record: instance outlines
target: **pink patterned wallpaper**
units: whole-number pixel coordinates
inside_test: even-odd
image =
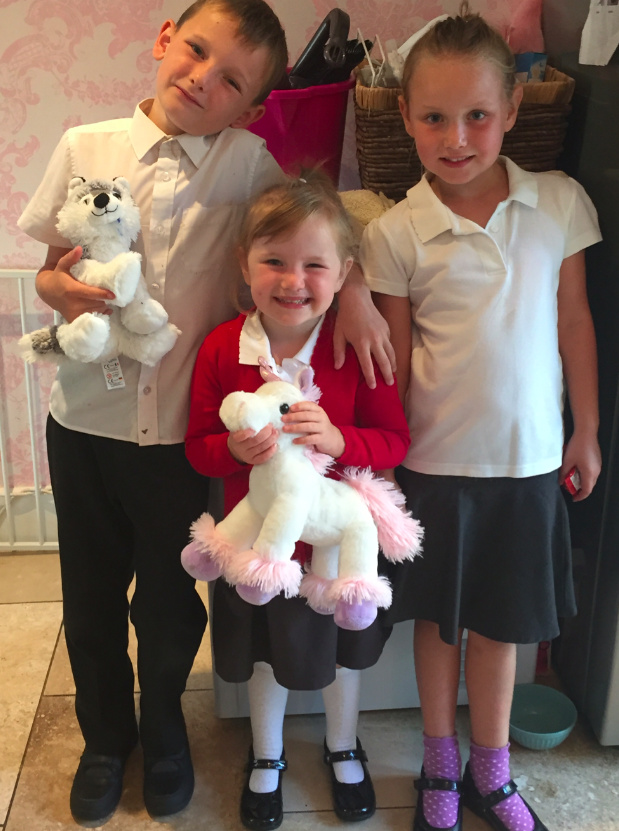
[[[163,19],[178,18],[190,0],[0,0],[3,24],[0,30],[0,270],[38,269],[42,261],[44,248],[21,233],[15,223],[42,175],[48,159],[63,131],[73,125],[129,115],[138,101],[152,93],[155,70],[150,48]],[[0,279],[0,395],[5,404],[0,413],[7,437],[11,485],[27,486],[32,484],[30,444],[23,365],[14,345],[21,332],[17,286],[13,279]],[[351,16],[351,38],[358,26],[366,38],[396,39],[399,43],[436,15],[456,12],[460,0],[344,0],[337,4]],[[291,58],[294,62],[325,15],[336,5],[332,0],[270,0],[287,32]],[[474,0],[471,5],[504,32],[523,7],[539,4],[539,0]],[[35,368],[33,374],[37,420],[35,431],[37,454],[44,460],[44,422],[52,373],[47,369]],[[341,179],[342,188],[358,188],[352,121],[349,115]],[[28,292],[27,329],[34,329],[50,318],[31,288]]]

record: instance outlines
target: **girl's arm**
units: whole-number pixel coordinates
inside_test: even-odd
[[[201,474],[213,477],[225,477],[238,472],[247,464],[256,464],[266,461],[276,450],[276,433],[268,426],[254,436],[246,430],[229,434],[219,417],[219,411],[224,395],[220,380],[219,353],[213,337],[209,335],[202,345],[198,353],[192,379],[189,423],[185,441],[186,455],[193,467]]]
[[[408,298],[389,295],[374,292],[372,296],[375,306],[386,321],[391,335],[391,340],[395,355],[397,369],[396,380],[400,400],[404,405],[409,382],[412,343],[411,320],[411,306]]]
[[[574,432],[565,448],[560,475],[561,482],[573,466],[577,467],[581,478],[581,489],[573,501],[581,501],[591,493],[601,470],[601,455],[597,437],[599,421],[598,407],[597,360],[595,333],[587,299],[584,250],[565,258],[561,266],[558,293],[558,329],[559,347],[574,424]]]
[[[357,355],[365,379],[370,388],[376,388],[376,380],[372,355],[387,384],[392,384],[396,367],[394,351],[391,345],[389,327],[374,305],[371,295],[360,268],[357,264],[353,264],[344,284],[338,293],[338,310],[334,340],[335,367],[339,370],[345,361],[346,342],[351,343]]]

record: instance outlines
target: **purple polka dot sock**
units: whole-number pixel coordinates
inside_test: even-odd
[[[461,780],[461,760],[457,736],[438,738],[429,737],[424,734],[423,738],[424,746],[424,755],[423,764],[425,776],[429,778],[439,777],[456,780]],[[423,813],[426,820],[432,827],[440,829],[451,828],[456,824],[458,816],[459,794],[450,792],[423,790]]]
[[[470,770],[474,783],[481,795],[485,796],[508,782],[511,778],[509,762],[509,744],[501,748],[489,748],[478,746],[471,742],[470,759]],[[532,831],[535,825],[534,820],[526,805],[518,794],[513,794],[492,809],[509,831]]]

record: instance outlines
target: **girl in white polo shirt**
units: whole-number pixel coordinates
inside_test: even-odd
[[[425,527],[425,554],[414,562],[396,568],[391,622],[415,618],[415,659],[424,726],[424,758],[414,830],[462,829],[462,802],[499,831],[540,831],[545,828],[510,782],[508,731],[518,643],[534,643],[558,636],[558,617],[575,614],[568,520],[559,485],[574,467],[581,478],[575,501],[588,497],[600,472],[595,337],[586,295],[584,249],[600,239],[595,210],[580,186],[560,172],[529,174],[499,154],[504,134],[514,125],[523,91],[515,85],[513,56],[503,39],[463,3],[459,16],[441,20],[412,49],[405,64],[401,111],[426,173],[404,200],[367,227],[361,247],[362,264],[377,305],[389,323],[397,356],[398,384],[407,407],[412,443],[397,476],[413,513]],[[463,777],[455,728],[461,633],[467,628],[466,675],[472,736],[470,758]],[[574,421],[574,433],[564,447],[562,416],[563,378]]]

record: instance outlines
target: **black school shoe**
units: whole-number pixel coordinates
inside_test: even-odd
[[[254,759],[253,749],[250,745],[248,761],[246,767],[246,778],[241,798],[240,809],[240,818],[244,827],[258,831],[265,831],[279,828],[283,820],[283,806],[281,786],[282,774],[287,768],[287,762],[283,751],[280,760]],[[254,769],[271,769],[279,771],[277,788],[273,792],[255,793],[249,789],[249,784],[251,774]]]
[[[376,801],[372,782],[366,766],[367,756],[357,737],[355,749],[350,750],[329,752],[325,738],[323,761],[330,766],[332,798],[335,813],[341,821],[350,822],[360,821],[370,818],[375,813]],[[364,771],[364,778],[359,783],[349,784],[338,782],[333,767],[333,763],[358,759],[361,763]]]
[[[122,794],[124,768],[127,757],[98,754],[85,750],[81,757],[73,782],[70,795],[70,809],[75,822],[86,827],[100,826],[109,820],[116,810]]]
[[[517,784],[512,780],[484,797],[479,792],[474,782],[467,762],[464,774],[462,788],[462,798],[465,806],[479,817],[483,819],[496,831],[509,831],[507,826],[501,821],[492,808],[512,795],[517,792]],[[541,821],[527,803],[523,800],[534,821],[534,831],[548,831],[548,829]]]
[[[194,787],[194,772],[189,750],[186,746],[180,753],[162,757],[144,757],[144,777],[143,794],[145,806],[150,816],[154,819],[170,816],[179,812],[185,808],[192,798]]]
[[[423,794],[425,790],[453,792],[461,794],[463,786],[461,781],[438,777],[427,778],[422,766],[420,779],[415,780],[414,785],[418,792],[418,798],[413,826],[413,831],[437,831],[435,826],[432,826],[426,819],[423,810]],[[441,831],[462,831],[462,798],[459,798],[458,813],[456,823],[452,826]]]

